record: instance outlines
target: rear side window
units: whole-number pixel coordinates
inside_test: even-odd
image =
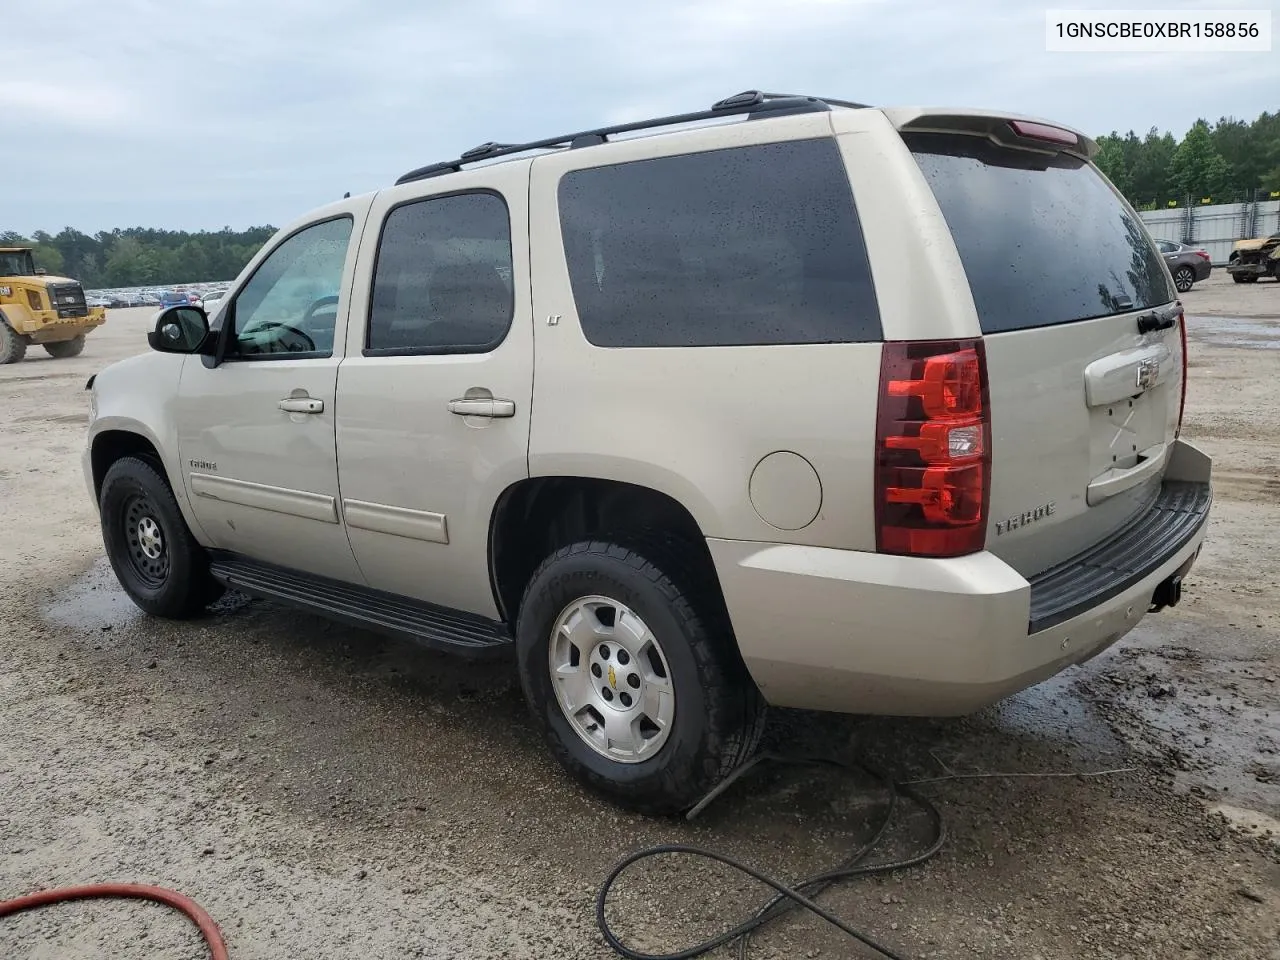
[[[398,206],[387,215],[379,247],[372,290],[366,354],[377,355],[424,353],[475,353],[494,349],[505,337],[514,313],[510,224],[506,202],[495,193],[481,192],[426,199]]]
[[[984,334],[1066,323],[1165,304],[1175,298],[1158,253],[1143,226],[1092,166],[1068,155],[1047,156],[999,146],[983,138],[962,135],[910,134],[904,136],[940,205],[966,271]]]
[[[881,340],[880,320],[861,231],[840,153],[833,138],[726,149],[567,172],[559,185],[559,210],[572,289],[584,334],[591,343],[605,347],[662,347],[855,342]]]

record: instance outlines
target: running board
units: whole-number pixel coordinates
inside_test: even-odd
[[[405,639],[439,650],[471,657],[500,656],[513,649],[512,636],[506,624],[482,616],[392,594],[251,560],[238,555],[219,552],[210,556],[210,572],[214,578],[228,587],[249,595],[297,607],[355,627]]]

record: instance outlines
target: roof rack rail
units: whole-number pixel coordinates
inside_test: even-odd
[[[465,164],[543,149],[573,149],[605,143],[611,135],[743,114],[751,118],[830,110],[832,106],[861,109],[869,105],[837,99],[799,95],[767,93],[751,90],[720,100],[707,110],[615,125],[518,144],[487,142],[462,153],[458,159],[430,164],[410,171],[395,180],[398,185],[460,171]]]

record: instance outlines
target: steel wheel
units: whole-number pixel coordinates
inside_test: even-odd
[[[127,501],[124,510],[124,523],[128,545],[128,560],[135,573],[144,584],[153,588],[163,585],[169,571],[169,556],[163,530],[155,516],[155,511],[148,499],[142,496],[134,496]]]
[[[1194,281],[1194,273],[1189,267],[1181,267],[1174,274],[1175,285],[1177,290],[1184,293],[1188,291],[1192,288]]]
[[[626,605],[602,596],[588,596],[572,601],[556,618],[548,646],[549,667],[557,702],[576,734],[599,754],[617,763],[639,763],[657,754],[669,736],[675,717],[675,692],[668,663],[658,640],[640,617]]]

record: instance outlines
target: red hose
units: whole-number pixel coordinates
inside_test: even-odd
[[[183,894],[157,886],[123,883],[102,883],[42,891],[0,902],[0,918],[36,907],[77,900],[107,898],[142,899],[162,903],[182,913],[195,924],[208,947],[213,960],[229,960],[225,942],[213,918],[196,902]]]

